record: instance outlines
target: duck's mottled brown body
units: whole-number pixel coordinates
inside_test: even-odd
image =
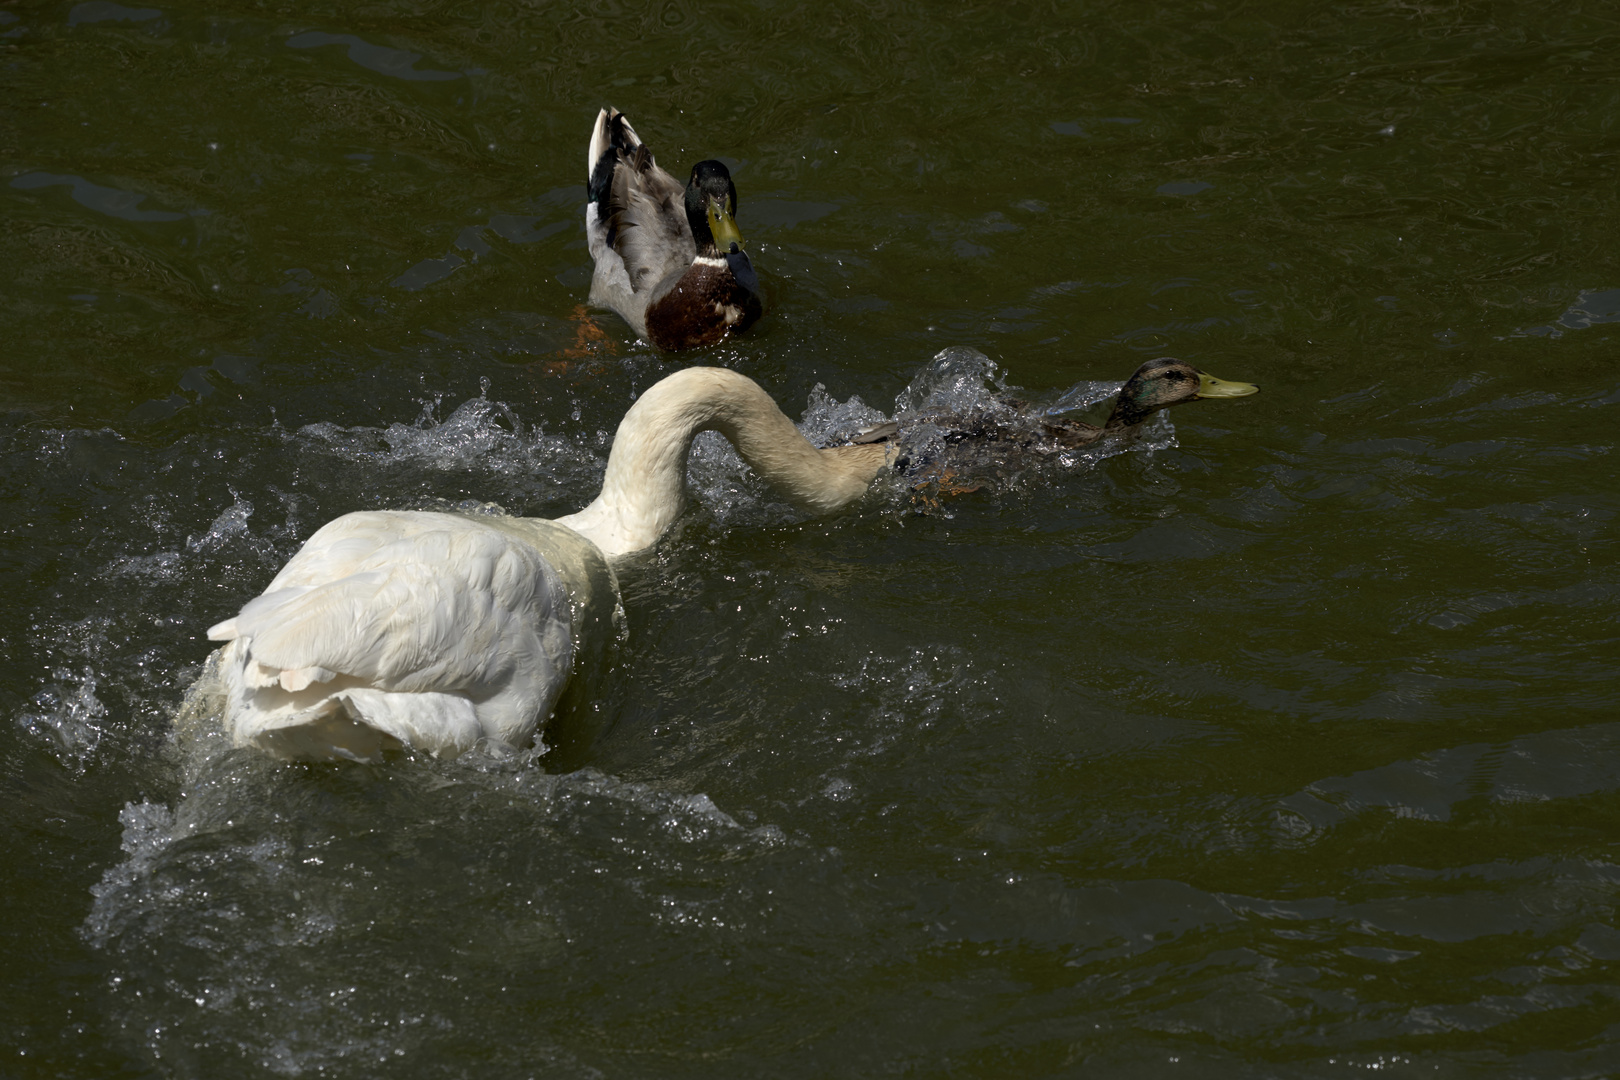
[[[729,333],[743,330],[760,316],[761,306],[758,295],[740,281],[726,260],[698,256],[671,289],[648,305],[645,313],[646,331],[651,341],[661,349],[675,351],[715,344]]]

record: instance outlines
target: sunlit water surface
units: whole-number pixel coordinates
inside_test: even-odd
[[[125,6],[103,0],[0,8],[0,485],[0,773],[4,779],[0,1074],[11,1076],[693,1077],[802,1076],[1599,1077],[1620,1072],[1620,561],[1616,561],[1620,22],[1583,5],[843,4]],[[551,753],[322,767],[281,765],[227,746],[209,709],[205,628],[235,611],[324,520],[365,507],[567,514],[594,494],[618,418],[637,393],[682,362],[729,365],[756,378],[818,439],[942,399],[1101,397],[1145,358],[1170,354],[1264,392],[1176,409],[1135,445],[1049,459],[966,494],[883,483],[853,512],[812,521],[778,503],[717,438],[698,441],[691,510],[657,548],[621,566],[626,634],[575,683],[548,732]],[[604,103],[621,107],[671,170],[712,155],[730,163],[771,312],[747,337],[686,358],[656,356],[607,313],[585,320],[584,155],[590,120]]]

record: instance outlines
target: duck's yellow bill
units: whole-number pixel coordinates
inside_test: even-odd
[[[722,252],[727,252],[734,242],[740,251],[745,246],[741,233],[733,218],[723,205],[710,200],[707,210],[707,219],[716,247]]]
[[[1234,398],[1248,396],[1258,392],[1258,386],[1250,383],[1226,381],[1218,379],[1199,370],[1200,387],[1195,396],[1201,399],[1208,398]]]

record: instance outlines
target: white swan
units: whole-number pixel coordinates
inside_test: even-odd
[[[234,742],[284,758],[373,760],[400,744],[451,757],[482,741],[519,747],[529,742],[562,693],[582,645],[606,637],[618,596],[610,560],[652,546],[682,510],[686,457],[696,432],[720,430],[755,471],[794,503],[814,512],[830,512],[859,498],[895,451],[881,444],[815,449],[753,380],[724,368],[687,368],[655,384],[627,412],[616,433],[601,492],[584,510],[557,520],[405,511],[358,512],[339,517],[313,534],[258,598],[207,631],[210,639],[227,642],[218,661],[227,696],[225,726]]]

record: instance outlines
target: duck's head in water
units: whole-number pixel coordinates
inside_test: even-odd
[[[1175,358],[1161,357],[1142,364],[1121,388],[1113,411],[1102,430],[1109,431],[1137,426],[1156,412],[1169,406],[1206,398],[1232,398],[1248,396],[1258,392],[1258,387],[1254,384],[1221,380]]]
[[[1259,392],[1254,384],[1221,380],[1180,360],[1166,357],[1145,362],[1131,375],[1112,399],[1090,397],[1090,404],[1075,407],[1040,404],[999,395],[962,411],[926,410],[864,430],[851,441],[858,443],[893,442],[898,446],[893,467],[920,489],[936,487],[958,493],[998,485],[1045,459],[1097,443],[1132,441],[1152,414],[1168,407],[1201,399],[1245,397]],[[1093,413],[1088,421],[1076,414],[1081,411]],[[1072,389],[1060,402],[1076,393]]]

